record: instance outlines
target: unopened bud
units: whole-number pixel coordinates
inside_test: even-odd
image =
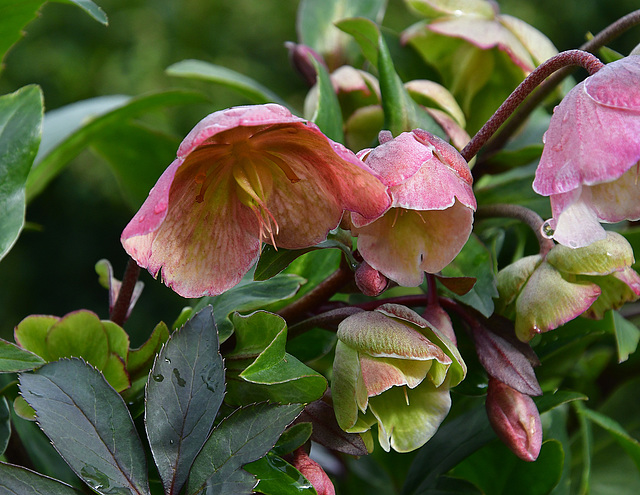
[[[294,452],[293,466],[313,485],[318,495],[335,495],[335,489],[329,477],[318,463],[309,457],[305,450],[301,447]]]
[[[525,461],[531,462],[536,460],[540,452],[542,441],[542,428],[539,413],[535,404],[531,398],[506,385],[490,376],[486,401],[486,407],[489,420],[492,427],[503,443],[509,447],[511,451],[521,459]]]
[[[364,260],[355,271],[355,283],[359,290],[366,296],[375,297],[379,295],[387,288],[389,281],[383,274],[373,268]]]
[[[326,68],[326,64],[321,55],[311,48],[305,45],[299,44],[292,42],[285,42],[285,46],[288,50],[289,54],[290,63],[298,72],[309,86],[313,86],[316,82],[317,77],[316,70],[310,58],[311,56],[321,65]]]

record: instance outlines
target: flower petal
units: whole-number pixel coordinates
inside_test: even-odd
[[[550,224],[554,231],[552,237],[559,243],[572,248],[578,248],[586,246],[596,241],[606,238],[606,232],[602,227],[593,209],[584,196],[590,198],[590,193],[587,188],[582,188],[582,194],[578,200],[568,206],[559,213],[558,202],[563,202],[566,195],[572,195],[572,193],[562,194],[555,195],[551,197],[551,205],[554,212],[554,217]]]
[[[394,386],[407,386],[411,389],[419,385],[427,375],[432,365],[433,361],[410,360],[390,358],[373,358],[361,353],[360,358],[360,363],[362,371],[362,375],[367,391],[369,397],[379,395]]]
[[[368,394],[362,376],[358,352],[339,340],[336,346],[331,389],[337,422],[342,429],[347,430],[355,425],[358,419],[358,409],[365,411],[368,404]]]

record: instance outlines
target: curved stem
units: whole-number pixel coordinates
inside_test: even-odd
[[[489,153],[502,148],[509,139],[517,130],[532,112],[560,83],[574,71],[575,67],[565,67],[554,74],[541,84],[538,88],[513,114],[509,120],[502,128],[486,145],[485,152]],[[578,49],[593,53],[632,27],[640,24],[640,10],[636,10],[619,19],[601,31],[590,40],[581,45]]]
[[[476,218],[504,217],[517,219],[528,225],[535,234],[538,240],[540,248],[540,255],[545,256],[555,245],[551,239],[545,237],[542,232],[542,228],[544,221],[537,213],[523,206],[510,204],[494,204],[477,207]]]
[[[125,271],[120,289],[118,293],[118,296],[110,313],[110,320],[122,327],[127,318],[127,314],[129,309],[135,286],[139,276],[140,268],[134,260],[129,258]]]
[[[320,328],[331,331],[336,332],[339,324],[346,318],[363,310],[359,308],[351,306],[346,306],[323,312],[304,320],[289,326],[287,334],[287,339],[289,340],[302,334],[314,328]]]
[[[464,159],[468,162],[477,154],[480,149],[533,90],[549,76],[561,68],[571,65],[575,65],[583,67],[592,75],[605,65],[598,58],[587,52],[579,50],[569,50],[558,54],[544,62],[528,75],[525,79],[511,94],[464,148],[461,153]]]
[[[287,321],[288,325],[292,325],[303,319],[320,305],[329,300],[332,296],[353,279],[353,273],[345,263],[341,263],[340,267],[326,279],[299,299],[277,312],[282,317]]]

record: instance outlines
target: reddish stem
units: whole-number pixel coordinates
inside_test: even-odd
[[[126,320],[135,286],[139,276],[140,268],[134,260],[130,258],[128,261],[123,278],[119,293],[110,315],[110,320],[119,325],[122,326]]]
[[[466,161],[470,161],[480,149],[507,119],[527,96],[549,76],[561,68],[573,65],[584,67],[592,75],[605,65],[600,60],[590,53],[579,50],[569,50],[558,54],[544,62],[528,75],[525,79],[511,94],[464,148],[461,154]]]

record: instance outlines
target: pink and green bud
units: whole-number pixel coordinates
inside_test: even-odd
[[[310,458],[304,448],[300,447],[294,452],[293,465],[313,486],[318,495],[335,495],[335,489],[333,484],[328,476],[321,466],[314,460]]]
[[[640,188],[638,184],[640,153],[640,56],[630,56],[607,65],[574,87],[556,108],[544,138],[544,147],[533,185],[534,190],[539,194],[550,197],[553,217],[547,224],[545,232],[556,241],[570,247],[577,248],[605,238],[605,230],[599,224],[640,219]]]
[[[356,285],[361,292],[366,296],[375,297],[381,294],[386,289],[389,284],[389,280],[382,274],[378,271],[374,269],[364,260],[356,270],[354,276]]]
[[[128,254],[155,277],[160,273],[165,283],[180,295],[191,298],[219,294],[237,284],[258,259],[263,242],[287,249],[310,247],[326,239],[327,233],[338,225],[345,210],[356,212],[371,220],[377,218],[388,208],[390,201],[385,187],[371,170],[345,147],[328,139],[316,125],[293,115],[284,107],[272,104],[233,108],[213,113],[201,121],[188,135],[180,145],[176,159],[163,174],[138,212],[124,230],[120,240]]]
[[[322,66],[326,69],[326,64],[321,55],[311,48],[305,45],[292,42],[286,42],[284,46],[288,49],[290,63],[294,69],[296,69],[301,76],[309,86],[313,86],[316,82],[317,78],[317,74],[312,59]]]
[[[343,320],[338,329],[338,341],[333,369],[332,394],[337,421],[341,428],[352,433],[365,433],[377,422],[379,443],[386,452],[391,448],[399,452],[416,450],[430,439],[446,416],[451,404],[449,388],[458,384],[466,375],[466,367],[455,345],[446,337],[416,313],[402,306],[386,304],[373,311],[357,313]]]
[[[593,318],[602,318],[606,311],[620,308],[624,303],[637,300],[640,296],[640,276],[630,267],[634,262],[632,248],[623,236],[613,232],[607,232],[605,239],[593,243],[585,247],[573,249],[558,244],[543,258],[538,255],[523,258],[498,272],[497,285],[500,297],[496,306],[498,311],[506,315],[515,314],[516,334],[521,341],[528,342],[537,334],[551,330],[581,315]]]
[[[490,424],[500,439],[516,456],[525,461],[532,462],[536,460],[541,450],[543,434],[539,413],[534,402],[530,397],[519,392],[490,376],[486,401],[486,409]]]
[[[374,221],[370,221],[357,214],[351,214],[352,233],[358,237],[358,250],[368,264],[399,284],[405,286],[416,286],[423,282],[424,272],[437,273],[450,263],[463,247],[471,233],[476,202],[472,189],[472,178],[467,163],[453,147],[439,138],[419,129],[391,138],[389,133],[380,133],[381,144],[373,150],[364,150],[359,154],[389,188],[392,204],[383,216]]]

